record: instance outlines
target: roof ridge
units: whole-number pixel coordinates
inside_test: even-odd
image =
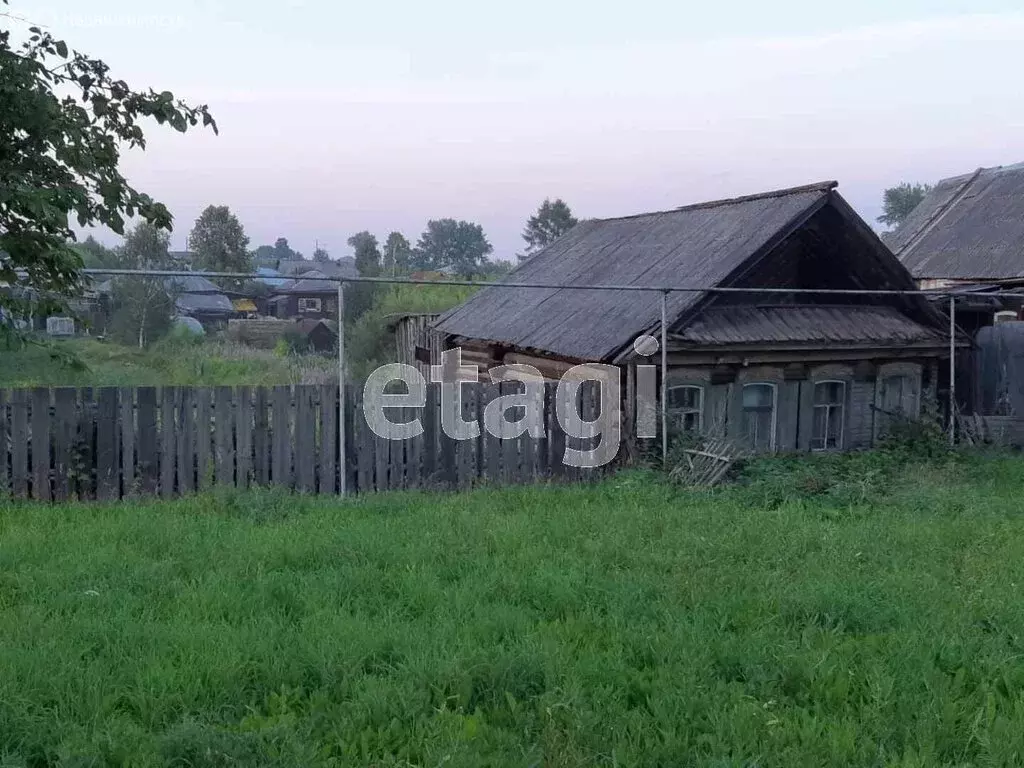
[[[736,204],[762,199],[767,199],[817,191],[828,192],[838,187],[838,181],[830,180],[816,183],[785,188],[759,193],[730,198],[726,198],[687,205],[676,208],[675,211],[685,211]]]
[[[953,175],[939,180],[939,184],[956,180],[961,178],[974,177],[992,172],[1015,172],[1024,170],[1024,161],[1020,162],[993,166],[981,166],[970,172],[962,174]]]
[[[774,190],[744,196],[701,202],[675,208],[629,214],[621,216],[602,218],[596,218],[580,222],[581,225],[590,222],[598,223],[627,220],[651,216],[668,214],[741,203],[761,199],[766,199],[816,191],[827,192],[838,187],[838,181],[825,181],[818,183]]]

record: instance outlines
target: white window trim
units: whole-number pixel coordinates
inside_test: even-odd
[[[775,382],[765,381],[750,381],[743,383],[740,393],[740,411],[741,417],[744,410],[742,403],[743,389],[750,386],[767,386],[771,388],[772,392],[772,414],[769,450],[776,451],[777,433],[778,405],[778,387]]]
[[[812,381],[812,394],[811,398],[812,414],[812,421],[811,440],[812,444],[814,440],[813,427],[813,413],[818,407],[814,401],[814,397],[817,386],[821,384],[842,384],[841,413],[839,440],[837,446],[833,448],[824,447],[820,448],[811,448],[812,452],[842,451],[845,446],[845,424],[847,417],[847,404],[848,386],[846,381],[838,379],[821,379]],[[826,432],[824,444],[827,446],[827,417],[826,420]]]
[[[689,413],[694,411],[680,409],[676,409],[668,407],[668,402],[671,402],[671,394],[674,390],[681,389],[696,389],[699,393],[699,398],[698,405],[696,410],[698,415],[698,433],[703,434],[704,423],[705,389],[702,385],[686,383],[677,383],[668,385],[666,392],[666,411],[670,414],[674,412],[683,413]]]
[[[298,297],[298,312],[322,312],[322,301],[320,298],[312,297]],[[309,303],[313,303],[313,307],[309,306]]]

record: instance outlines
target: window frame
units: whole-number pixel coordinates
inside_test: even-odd
[[[704,424],[705,388],[703,385],[690,383],[676,383],[674,384],[669,384],[666,390],[666,401],[665,406],[666,412],[671,419],[673,414],[684,414],[697,413],[697,425],[696,434],[703,434]],[[698,394],[698,404],[696,408],[676,408],[670,407],[672,391],[682,389],[688,389],[697,390]],[[689,432],[689,430],[684,429],[683,432]]]
[[[886,416],[891,418],[896,414],[885,408],[886,382],[892,379],[898,379],[902,381],[900,393],[899,415],[909,419],[916,419],[920,417],[920,398],[919,387],[914,387],[914,377],[911,373],[903,371],[894,371],[883,376],[880,381],[880,403]],[[909,409],[904,409],[903,404],[908,397],[912,398]],[[907,395],[908,390],[912,393]]]
[[[322,300],[318,297],[297,297],[297,311],[301,313],[305,312],[322,313]],[[311,302],[313,306],[308,306]]]
[[[757,380],[742,383],[739,395],[741,425],[745,428],[747,409],[743,404],[743,393],[747,387],[758,386],[770,387],[772,393],[770,437],[768,451],[774,452],[777,446],[778,416],[778,383],[770,381]],[[744,439],[748,438],[748,434],[744,428],[743,435]],[[756,444],[751,446],[751,450],[757,450]]]
[[[809,441],[810,451],[817,452],[842,451],[845,445],[845,424],[847,416],[847,401],[849,390],[847,381],[840,379],[820,379],[812,381],[811,404],[811,431]],[[840,402],[838,406],[831,404],[825,404],[819,405],[816,401],[816,394],[818,385],[839,384],[842,388]],[[828,447],[828,423],[829,409],[840,408],[840,425],[838,443],[833,447]],[[813,447],[816,439],[815,434],[815,413],[820,408],[825,408],[825,433],[822,438],[822,448]]]

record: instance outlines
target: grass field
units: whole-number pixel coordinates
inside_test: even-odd
[[[1024,763],[1024,462],[1014,458],[948,459],[888,468],[870,457],[757,465],[745,485],[708,493],[673,489],[648,473],[623,473],[598,486],[483,490],[459,495],[395,494],[334,503],[266,493],[212,495],[169,503],[52,507],[9,505],[0,508],[0,765],[231,765],[614,766],[1016,766]]]
[[[164,341],[144,350],[115,343],[84,338],[52,343],[51,347],[30,344],[21,349],[0,351],[0,387],[59,386],[260,385],[336,382],[337,364],[333,359],[311,355],[277,356],[273,352],[213,341],[194,343]],[[74,356],[80,365],[69,365],[54,357],[54,351],[67,358]]]

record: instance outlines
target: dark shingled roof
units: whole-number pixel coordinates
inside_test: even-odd
[[[204,313],[229,315],[235,312],[234,307],[230,299],[223,294],[199,293],[187,293],[176,296],[175,304],[178,311],[186,314],[199,312]]]
[[[887,244],[916,278],[975,279],[1007,279],[1024,277],[1024,164],[978,170],[973,173],[941,180],[894,233],[886,237]]]
[[[711,286],[719,284],[779,235],[784,235],[825,203],[836,182],[825,183],[628,217],[582,222],[506,277],[505,281],[584,285]],[[660,295],[634,292],[502,288],[499,284],[484,289],[440,318],[435,327],[451,335],[488,340],[584,360],[605,360],[660,320]],[[702,299],[703,293],[671,293],[667,300],[669,317],[675,319]]]
[[[843,344],[902,343],[942,344],[945,338],[941,332],[921,325],[903,315],[893,307],[848,305],[842,306],[815,305],[710,307],[690,325],[672,336],[672,340],[689,345],[722,345],[768,343],[820,344],[839,343]]]
[[[273,295],[284,294],[336,294],[338,289],[338,283],[330,282],[319,279],[307,279],[311,278],[322,278],[328,276],[318,270],[313,270],[302,274],[298,279],[290,280],[279,286],[272,289]]]

